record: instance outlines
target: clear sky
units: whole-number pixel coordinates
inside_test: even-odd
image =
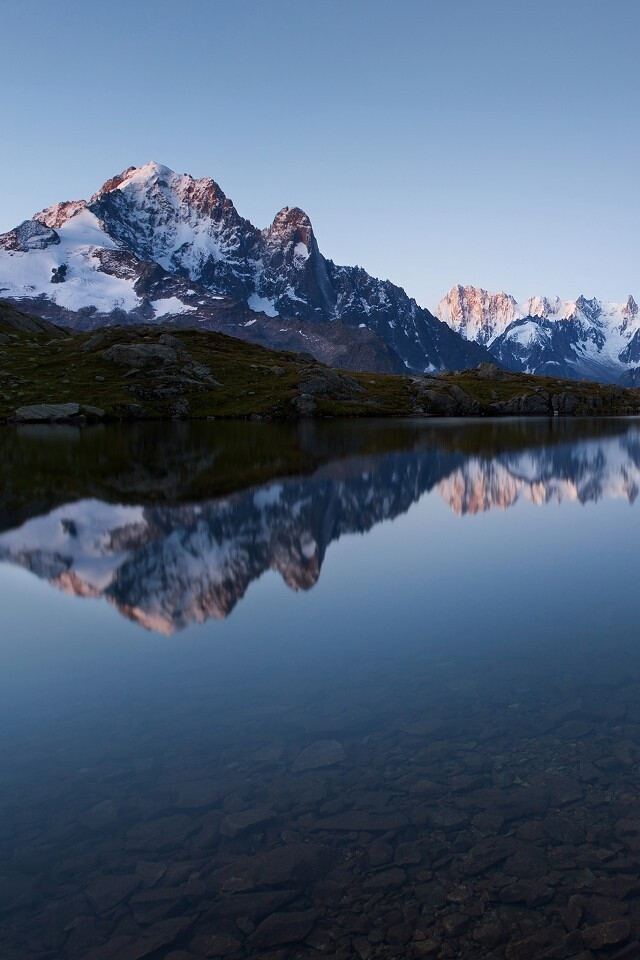
[[[322,253],[338,262],[361,265],[374,275],[391,279],[431,309],[455,282],[505,290],[520,298],[536,293],[623,299],[632,291],[640,301],[640,55],[640,2],[636,0],[208,0],[108,0],[2,0],[0,230],[8,229],[52,202],[89,196],[105,179],[128,166],[153,159],[181,172],[213,176],[245,217],[264,227],[283,205],[301,205],[311,217]]]

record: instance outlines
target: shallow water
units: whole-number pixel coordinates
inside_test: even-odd
[[[640,425],[636,420],[544,421],[153,425],[91,429],[27,428],[0,432],[0,601],[3,627],[0,645],[0,957],[87,960],[224,957],[508,957],[640,957],[640,646],[638,639],[637,547],[640,530]]]

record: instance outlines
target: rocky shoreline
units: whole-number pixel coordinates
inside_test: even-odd
[[[640,414],[640,391],[607,384],[533,376],[505,371],[490,363],[472,370],[418,376],[346,372],[325,366],[306,354],[274,351],[213,332],[184,330],[169,332],[157,327],[117,327],[90,333],[70,334],[42,320],[13,321],[5,315],[0,325],[0,421],[19,423],[39,422],[78,423],[112,420],[240,418],[282,420],[312,417],[364,417],[621,416]]]

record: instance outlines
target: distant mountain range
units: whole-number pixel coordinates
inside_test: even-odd
[[[217,184],[208,178],[198,180],[154,163],[132,167],[107,181],[89,200],[57,203],[0,237],[0,297],[20,302],[20,308],[71,328],[89,329],[110,324],[157,323],[207,327],[273,347],[309,352],[323,362],[356,370],[371,369],[383,372],[428,371],[473,367],[491,358],[484,347],[459,335],[391,282],[373,278],[360,267],[338,266],[321,254],[308,216],[296,207],[282,209],[268,228],[261,230],[242,217]]]
[[[640,385],[640,317],[638,305],[631,295],[624,303],[605,302],[580,296],[575,301],[562,301],[558,298],[532,297],[521,304],[504,292],[491,293],[471,286],[455,286],[440,302],[436,311],[439,317],[468,340],[488,348],[498,363],[509,370],[622,384],[628,386]]]
[[[148,629],[168,634],[191,624],[227,617],[252,584],[268,570],[277,571],[292,590],[307,590],[317,582],[329,545],[345,534],[368,531],[376,525],[405,513],[427,492],[436,491],[459,516],[512,507],[522,499],[538,505],[566,501],[586,503],[619,498],[634,503],[640,491],[640,433],[633,427],[621,434],[512,451],[467,454],[441,445],[425,449],[355,457],[330,462],[310,476],[287,478],[218,498],[180,504],[144,505],[109,504],[97,499],[77,499],[27,520],[22,525],[0,533],[0,560],[18,564],[62,590],[82,597],[104,597],[124,615]]]

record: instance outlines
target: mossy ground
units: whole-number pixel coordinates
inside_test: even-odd
[[[355,388],[342,389],[334,373],[310,358],[291,352],[274,351],[214,332],[171,329],[171,336],[180,341],[192,362],[210,369],[216,383],[195,383],[187,377],[178,397],[187,404],[187,416],[192,419],[261,417],[273,419],[298,417],[297,398],[306,392],[305,384],[315,377],[327,378],[327,389],[313,394],[313,417],[369,417],[437,415],[444,411],[424,400],[423,381],[418,377],[361,373],[343,375]],[[157,388],[167,371],[151,364],[129,369],[104,358],[105,351],[115,344],[155,344],[166,331],[161,328],[117,327],[99,331],[100,344],[92,346],[96,332],[54,336],[49,332],[24,332],[3,326],[0,313],[0,419],[10,419],[19,407],[40,403],[74,402],[101,408],[110,418],[131,419],[137,413],[153,420],[176,417],[175,396],[161,397]],[[638,405],[640,393],[605,385],[516,374],[487,379],[473,370],[438,377],[436,389],[447,393],[455,384],[480,405],[480,414],[492,415],[495,403],[545,391],[566,390],[585,403],[598,396],[602,413],[628,412],[629,403]]]
[[[102,408],[110,416],[127,419],[129,407],[135,403],[142,407],[149,418],[170,418],[174,400],[154,397],[154,385],[161,373],[153,367],[130,371],[103,358],[103,352],[115,343],[157,342],[164,331],[132,328],[112,328],[104,331],[104,338],[97,349],[82,350],[96,332],[52,338],[46,334],[6,332],[8,342],[0,343],[0,417],[9,418],[18,407],[32,404],[75,402]],[[187,400],[192,418],[265,416],[272,417],[289,417],[297,415],[291,402],[301,393],[299,384],[323,366],[296,354],[271,350],[213,332],[171,331],[171,335],[181,341],[193,360],[209,368],[219,385],[211,385],[205,390],[185,387],[179,398]],[[353,377],[364,385],[363,402],[349,403],[328,395],[317,399],[318,415],[394,414],[411,412],[408,381],[404,378],[357,374]]]

